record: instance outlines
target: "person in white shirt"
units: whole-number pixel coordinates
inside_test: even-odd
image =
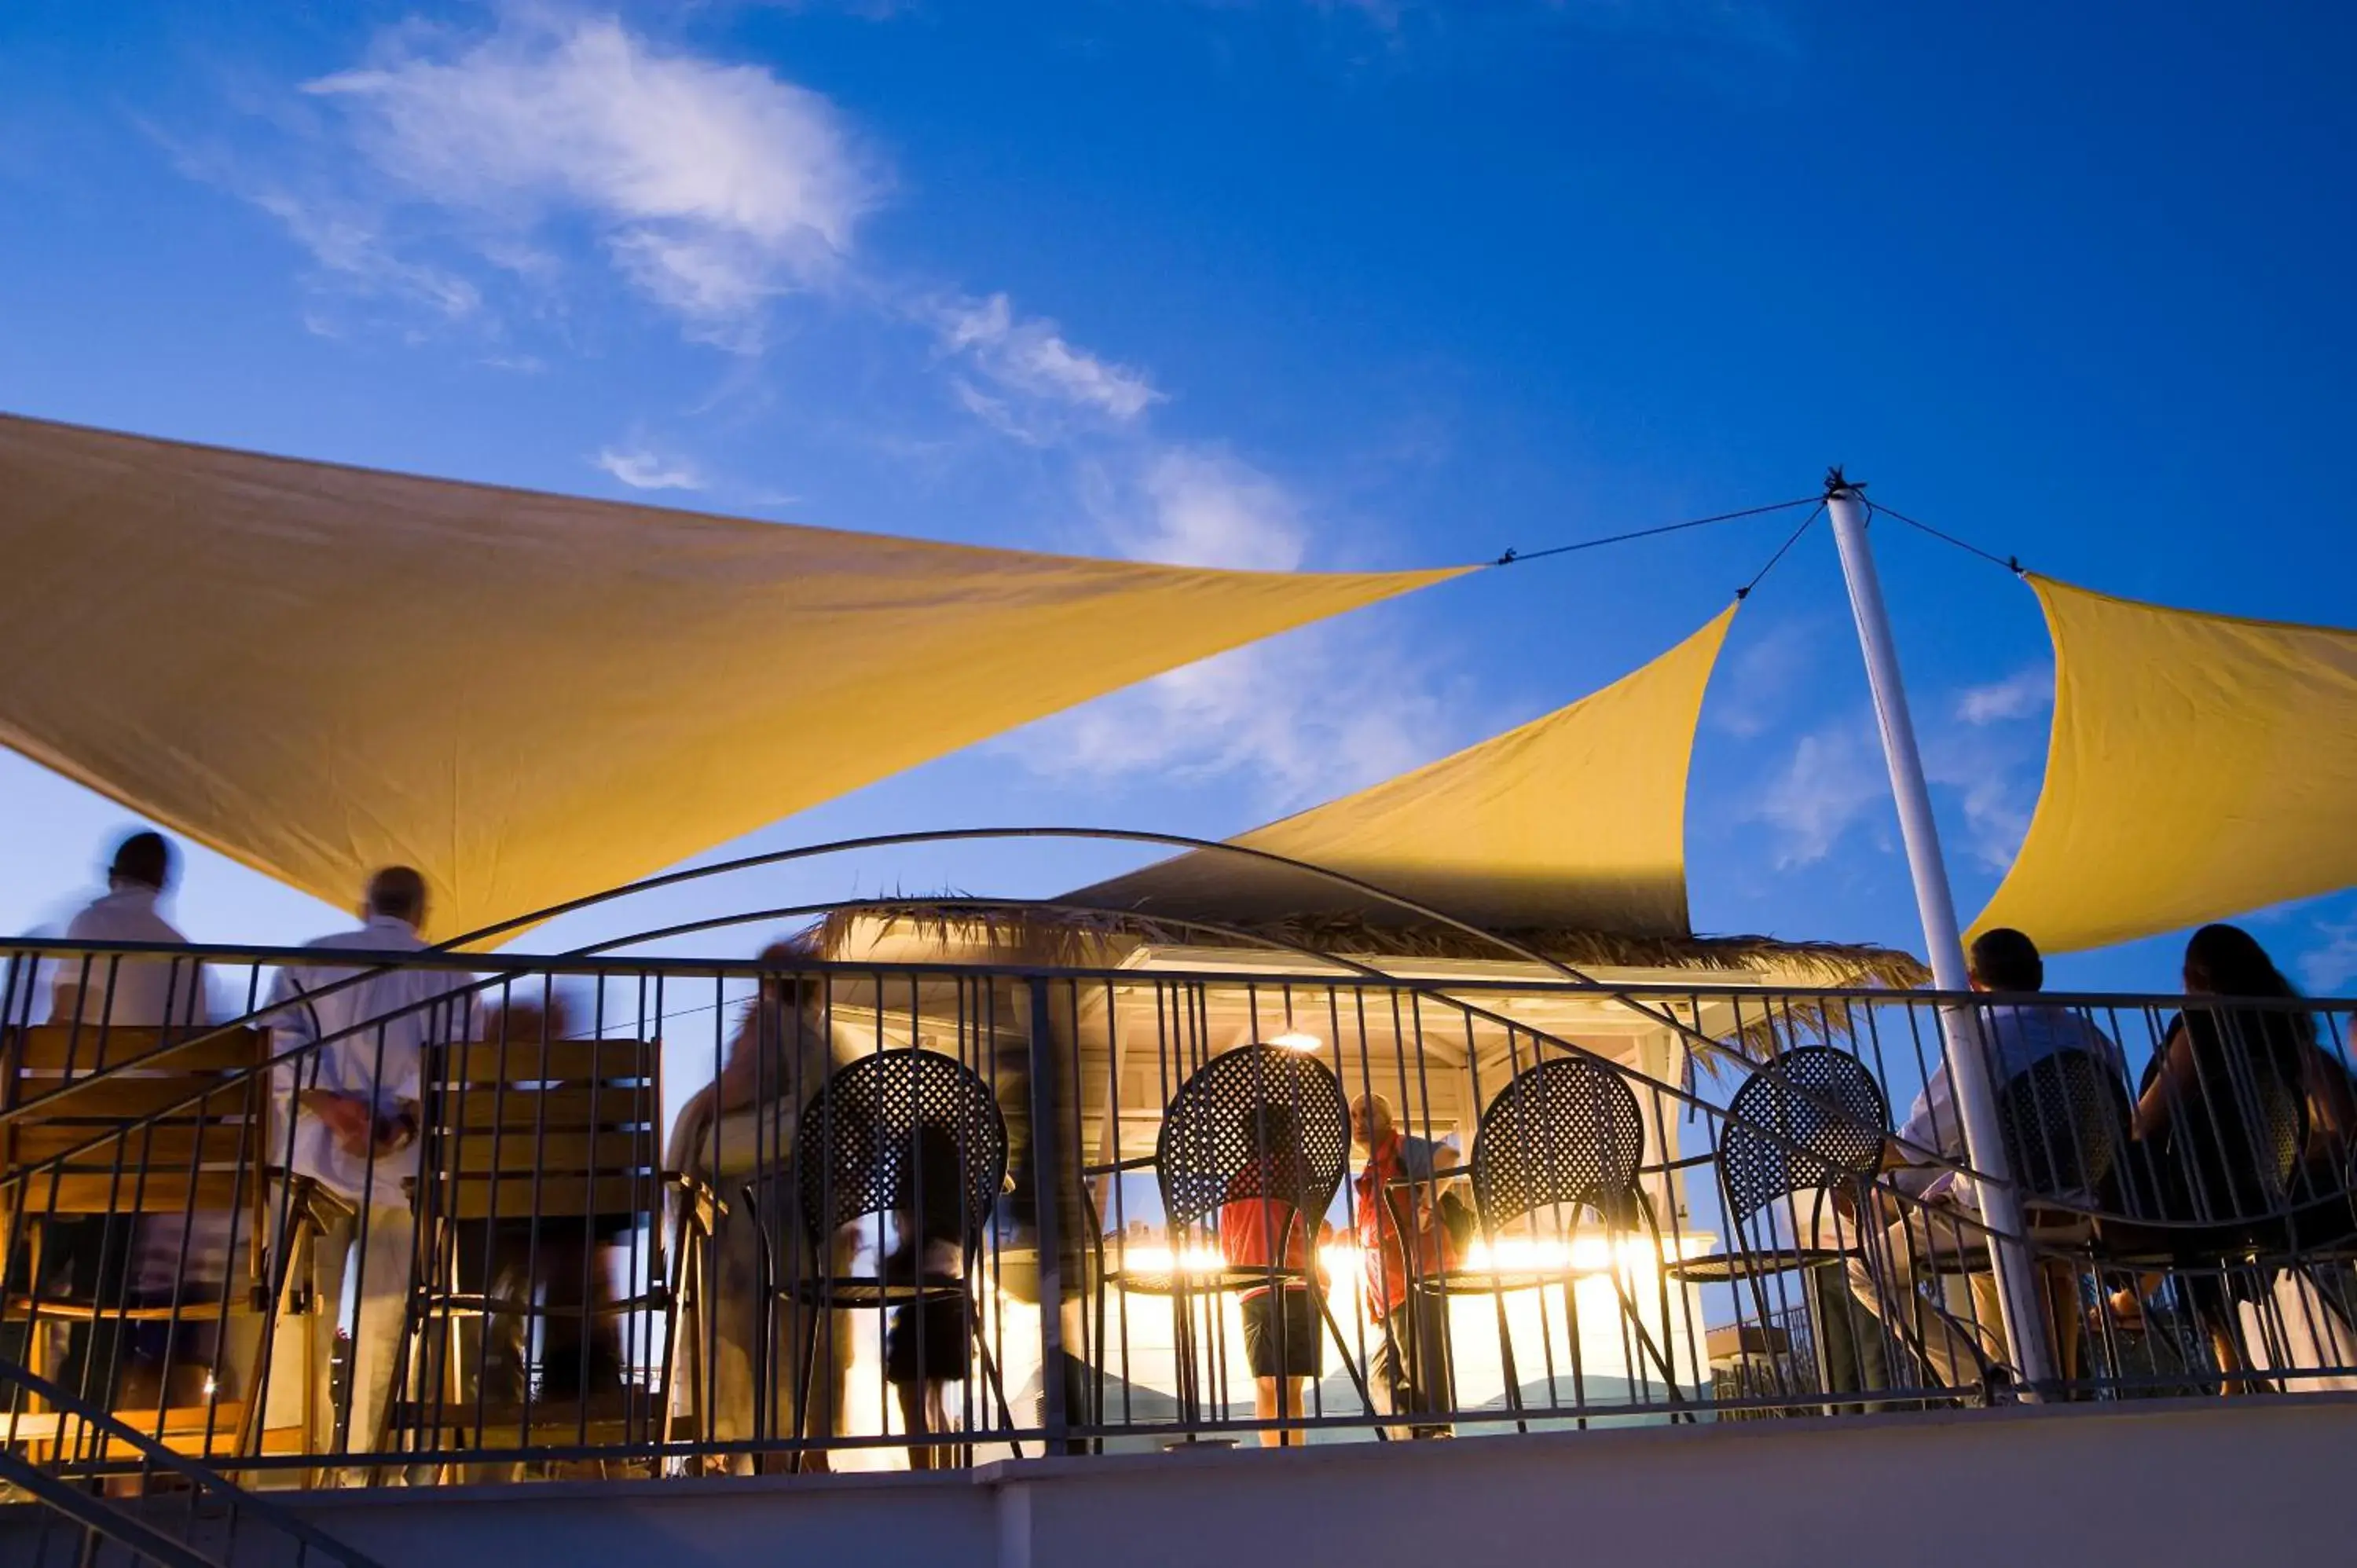
[[[101,1216],[48,1220],[44,1237],[45,1275],[59,1282],[69,1297],[94,1301],[102,1308],[217,1302],[227,1277],[232,1216],[223,1211],[199,1210],[191,1215]],[[214,1020],[204,968],[191,956],[91,954],[59,963],[51,997],[50,1023],[91,1034],[113,1028],[199,1028]],[[176,1404],[201,1400],[194,1389],[170,1391],[173,1380],[212,1380],[250,1362],[239,1344],[215,1367],[213,1323],[193,1319],[183,1323],[104,1324],[65,1338],[88,1344],[84,1373],[119,1379],[113,1396],[123,1405],[150,1408],[168,1394]],[[158,909],[174,878],[176,854],[161,833],[142,830],[119,841],[107,869],[108,891],[74,916],[64,933],[68,942],[121,942],[186,948],[188,940]],[[117,1350],[112,1330],[127,1326],[127,1356]]]
[[[348,1208],[317,1239],[315,1266],[317,1308],[308,1320],[313,1379],[312,1440],[315,1453],[375,1449],[392,1377],[411,1264],[414,1228],[407,1185],[416,1174],[421,1062],[427,1043],[451,1037],[471,976],[459,971],[411,966],[380,968],[324,960],[317,964],[288,965],[276,977],[269,1000],[280,1115],[293,1114],[291,1143],[279,1143],[296,1174],[312,1178]],[[427,891],[422,875],[408,867],[390,867],[371,877],[361,908],[362,926],[307,943],[320,952],[395,954],[420,951]],[[328,1367],[338,1327],[349,1327],[351,1342],[348,1408],[336,1412],[329,1392]],[[356,1255],[359,1272],[347,1315],[347,1275]]]
[[[194,959],[174,956],[92,956],[62,963],[53,991],[50,1022],[95,1029],[111,1026],[150,1027],[202,1024],[211,1020],[204,972]],[[188,939],[160,913],[157,904],[172,882],[175,858],[168,842],[159,833],[145,830],[125,837],[117,846],[107,871],[108,892],[74,916],[64,934],[68,942],[135,942],[185,948]]]
[[[1985,1268],[1969,1275],[1968,1300],[1955,1300],[1947,1277],[1942,1280],[1943,1305],[1921,1298],[1917,1284],[1938,1257],[1986,1246],[1986,1232],[1975,1227],[1979,1208],[1971,1179],[1954,1167],[1969,1162],[1949,1063],[1943,1061],[1913,1102],[1908,1120],[1887,1147],[1885,1182],[1907,1201],[1885,1207],[1883,1243],[1846,1261],[1850,1287],[1861,1305],[1886,1320],[1893,1301],[1922,1305],[1907,1326],[1921,1341],[1914,1348],[1943,1387],[1977,1385],[1984,1367],[2003,1359],[1999,1295],[1994,1273]],[[1978,1011],[1993,1091],[2000,1091],[2040,1061],[2073,1051],[2093,1057],[2116,1081],[2124,1078],[2124,1060],[2115,1044],[2081,1013],[2062,1006],[2035,1003],[1993,1003]],[[2043,960],[2031,939],[2016,929],[1993,929],[1975,940],[1969,954],[1969,981],[1975,993],[2016,995],[2038,993],[2044,980]],[[2093,1195],[2049,1193],[2050,1198],[2083,1200]],[[2058,1328],[2075,1326],[2075,1313]]]

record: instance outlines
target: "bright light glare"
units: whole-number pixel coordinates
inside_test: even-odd
[[[1319,1050],[1323,1043],[1317,1036],[1298,1031],[1289,1031],[1272,1036],[1268,1043],[1281,1048],[1297,1052],[1310,1053]]]
[[[1569,1240],[1539,1238],[1504,1238],[1494,1243],[1478,1240],[1467,1249],[1466,1268],[1475,1273],[1596,1274],[1617,1268],[1629,1273],[1650,1273],[1658,1262],[1704,1256],[1715,1249],[1716,1238],[1699,1235],[1661,1239],[1658,1251],[1642,1238],[1629,1237],[1615,1240],[1602,1235],[1579,1235]]]
[[[1217,1249],[1202,1246],[1189,1247],[1175,1252],[1164,1243],[1124,1246],[1119,1256],[1125,1271],[1144,1274],[1168,1274],[1174,1272],[1193,1274],[1217,1273],[1226,1268],[1225,1258]]]

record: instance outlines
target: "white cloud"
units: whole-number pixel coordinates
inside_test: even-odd
[[[1746,739],[1766,733],[1791,709],[1795,698],[1809,690],[1808,677],[1817,660],[1820,626],[1809,618],[1776,621],[1722,664],[1722,673],[1715,676],[1707,712],[1713,727]]]
[[[317,202],[264,201],[324,265],[349,272],[408,268],[391,232],[396,217],[418,209],[455,222],[457,243],[479,262],[530,281],[561,271],[549,249],[562,225],[584,223],[623,279],[698,338],[748,351],[762,343],[767,303],[782,293],[826,287],[840,277],[860,221],[880,198],[882,180],[827,99],[757,67],[727,64],[656,46],[611,18],[566,18],[542,11],[519,15],[488,36],[456,35],[413,26],[385,34],[367,66],[314,80],[305,91],[337,113],[370,177],[345,180],[332,223],[317,218]]]
[[[377,222],[365,210],[314,204],[282,189],[263,189],[252,195],[253,202],[280,221],[310,255],[316,264],[345,288],[366,296],[387,297],[423,308],[432,316],[453,321],[475,316],[483,305],[481,291],[470,281],[450,270],[399,257],[386,245]],[[326,317],[312,316],[306,323],[316,334],[334,337],[339,329]]]
[[[961,403],[1001,433],[1040,446],[1062,438],[1077,420],[1097,428],[1130,425],[1163,397],[1145,373],[1077,346],[1052,320],[1018,315],[1006,297],[886,282],[856,252],[860,226],[884,199],[890,176],[833,102],[762,67],[712,59],[654,42],[617,19],[545,7],[511,10],[496,29],[469,32],[411,24],[383,32],[362,65],[306,82],[299,101],[273,108],[279,136],[267,151],[196,153],[157,131],[186,173],[231,189],[275,217],[312,256],[322,290],[404,304],[434,327],[465,319],[495,338],[504,326],[495,302],[521,301],[510,317],[564,317],[564,293],[606,275],[678,324],[686,338],[749,356],[768,346],[779,299],[809,293],[931,338]],[[313,311],[323,327],[342,335],[339,318]]]
[[[1178,446],[1161,449],[1147,460],[1139,484],[1148,507],[1144,526],[1129,530],[1121,541],[1125,553],[1138,558],[1176,564],[1286,573],[1301,567],[1308,551],[1308,529],[1297,502],[1286,489],[1270,476],[1217,448]]]
[[[2028,758],[2015,748],[1985,746],[1973,736],[1943,736],[1923,746],[1923,762],[1928,780],[1957,791],[1964,820],[1966,850],[1985,865],[1999,872],[2010,866],[2028,831],[2034,804],[2024,766]]]
[[[1120,422],[1134,421],[1162,396],[1143,372],[1100,358],[1071,344],[1050,320],[1016,317],[1006,295],[996,294],[986,298],[932,302],[930,311],[942,353],[969,365],[999,391],[1060,409],[1077,409]],[[1011,417],[1006,401],[979,393],[967,383],[960,394],[968,406],[996,424]],[[989,406],[986,413],[975,406],[978,401]]]
[[[1775,827],[1779,835],[1774,862],[1779,871],[1812,865],[1825,859],[1847,832],[1889,797],[1888,775],[1870,727],[1854,719],[1829,725],[1801,737],[1782,772],[1769,779],[1745,814]]]
[[[2315,929],[2324,940],[2322,945],[2303,953],[2298,960],[2303,983],[2311,993],[2327,996],[2342,994],[2357,976],[2357,921],[2340,923],[2319,921]]]
[[[623,484],[636,489],[698,491],[707,488],[707,479],[694,464],[663,456],[641,445],[603,447],[593,460],[593,465]]]
[[[1395,649],[1346,623],[1309,627],[1181,668],[1020,732],[1010,743],[1036,772],[1103,779],[1155,775],[1189,779],[1242,775],[1271,813],[1316,802],[1405,769],[1449,748],[1445,706],[1430,693],[1426,672]],[[1218,448],[1175,446],[1146,451],[1131,471],[1098,478],[1089,502],[1117,548],[1133,558],[1237,569],[1291,570],[1304,564],[1311,531],[1301,501],[1276,478]]]
[[[2023,670],[1997,682],[1969,688],[1960,694],[1954,708],[1956,717],[1968,725],[1984,726],[2039,714],[2051,708],[2054,690],[2054,672],[2050,664],[2041,664]]]

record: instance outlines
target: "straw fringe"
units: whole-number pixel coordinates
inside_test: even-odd
[[[809,934],[819,952],[838,955],[861,921],[880,921],[883,933],[1006,950],[1008,956],[1081,968],[1114,964],[1141,944],[1247,950],[1254,938],[1367,961],[1438,959],[1513,961],[1516,956],[1501,945],[1451,928],[1381,926],[1348,917],[1308,917],[1237,923],[1241,936],[1133,914],[1016,907],[948,895],[876,902],[831,912]],[[1781,940],[1762,936],[1636,937],[1593,930],[1551,928],[1501,931],[1499,935],[1574,968],[1652,968],[1728,973],[1773,969],[1799,985],[1829,989],[1912,989],[1931,983],[1929,969],[1909,953],[1868,944]]]

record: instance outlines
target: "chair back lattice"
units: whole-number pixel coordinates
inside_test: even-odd
[[[1788,1050],[1757,1071],[1730,1099],[1717,1158],[1731,1220],[1739,1226],[1770,1204],[1792,1194],[1829,1189],[1869,1180],[1878,1169],[1889,1126],[1888,1103],[1869,1070],[1857,1058],[1830,1046],[1809,1046]]]
[[[1216,1056],[1187,1079],[1167,1108],[1156,1151],[1157,1172],[1168,1225],[1174,1232],[1200,1222],[1229,1202],[1260,1197],[1286,1202],[1311,1225],[1329,1208],[1344,1176],[1350,1138],[1348,1109],[1341,1084],[1330,1069],[1312,1057],[1259,1043]]]
[[[1516,1075],[1491,1103],[1480,1121],[1469,1171],[1477,1208],[1485,1229],[1496,1230],[1540,1209],[1556,1206],[1592,1209],[1608,1223],[1628,1223],[1640,1211],[1639,1172],[1644,1158],[1644,1129],[1637,1099],[1622,1076],[1587,1058],[1558,1058],[1539,1063]]]
[[[1997,1112],[2015,1180],[2027,1197],[2078,1197],[2096,1193],[2111,1176],[2126,1132],[2126,1108],[2122,1086],[2105,1063],[2090,1052],[2071,1049],[2044,1058],[2008,1080],[1998,1092]]]
[[[795,1141],[795,1167],[799,1208],[806,1234],[814,1245],[856,1219],[873,1214],[911,1208],[920,1197],[923,1133],[937,1133],[958,1152],[960,1215],[966,1236],[981,1234],[1004,1186],[1008,1160],[1007,1127],[987,1083],[955,1058],[922,1047],[902,1047],[870,1053],[834,1071],[802,1107]]]

